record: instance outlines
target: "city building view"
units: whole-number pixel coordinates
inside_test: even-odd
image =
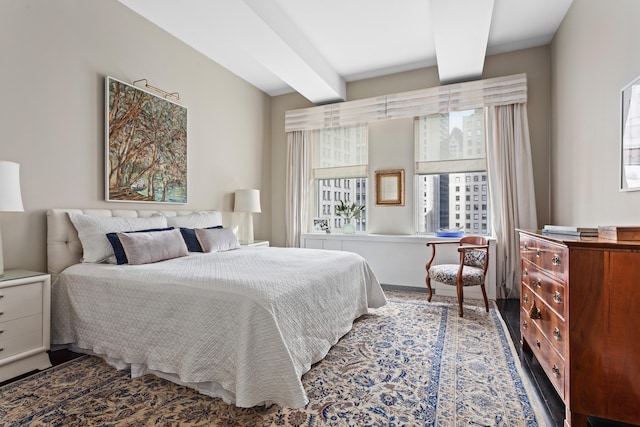
[[[486,171],[483,109],[479,109],[424,116],[416,120],[416,173],[415,177],[416,233],[434,233],[439,230],[462,230],[469,233],[486,234],[490,232],[488,185]],[[315,182],[315,219],[326,219],[330,230],[341,230],[345,220],[336,214],[336,207],[342,201],[349,204],[366,205],[367,195],[368,132],[366,125],[318,130],[313,137],[313,174]],[[352,221],[358,232],[366,232],[366,211],[361,217]],[[314,231],[322,231],[318,221],[314,221]]]
[[[472,110],[431,115],[420,118],[417,123],[417,162],[424,162],[426,169],[456,171],[447,173],[427,173],[417,174],[416,185],[417,233],[433,233],[439,230],[460,230],[476,234],[489,234],[489,214],[488,187],[485,163],[484,120],[483,109]]]
[[[313,172],[315,180],[315,219],[327,219],[330,230],[339,230],[345,225],[345,220],[336,214],[336,207],[343,201],[348,204],[354,203],[358,206],[366,205],[367,195],[367,180],[366,175],[368,160],[368,128],[365,124],[356,126],[324,129],[315,132],[313,136]],[[366,231],[366,210],[360,217],[351,221],[357,233]],[[314,231],[319,231],[317,224],[314,220]]]

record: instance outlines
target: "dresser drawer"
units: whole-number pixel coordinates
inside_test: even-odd
[[[521,289],[521,308],[526,315],[525,319],[530,326],[534,322],[538,328],[549,342],[563,358],[566,354],[566,323],[541,300],[537,298],[534,292],[527,286],[523,285]],[[539,318],[531,318],[532,309],[535,317],[539,316]]]
[[[43,339],[42,314],[36,314],[7,322],[0,323],[0,357],[0,365],[2,365],[2,360],[6,358],[29,350],[43,347]]]
[[[554,349],[548,340],[540,330],[535,322],[528,318],[528,313],[523,309],[521,312],[521,333],[523,338],[529,345],[538,361],[554,386],[560,397],[565,400],[565,376],[564,359]]]
[[[520,235],[520,250],[522,259],[527,260],[536,265],[542,270],[547,272],[551,275],[557,277],[559,281],[564,282],[568,274],[568,250],[565,246],[557,245],[553,243],[528,236]]]
[[[18,286],[0,287],[0,323],[35,314],[42,313],[43,303],[43,282],[37,282]]]
[[[566,290],[564,282],[560,282],[543,273],[536,265],[526,260],[522,260],[522,282],[527,285],[536,296],[546,302],[548,306],[552,309],[564,320],[566,317]]]

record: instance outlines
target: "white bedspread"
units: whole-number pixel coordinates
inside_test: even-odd
[[[249,407],[272,402],[289,407],[303,407],[307,401],[300,377],[326,355],[330,347],[351,329],[353,320],[366,313],[368,307],[379,307],[386,303],[384,293],[365,260],[355,253],[271,247],[267,248],[245,248],[235,251],[201,254],[140,266],[96,264],[77,264],[66,269],[52,286],[52,344],[69,344],[112,360],[122,361],[142,368],[140,374],[147,370],[177,376],[176,380],[241,407]]]

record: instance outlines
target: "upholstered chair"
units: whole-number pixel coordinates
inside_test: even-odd
[[[488,239],[478,236],[467,236],[462,238],[459,242],[430,242],[425,245],[432,247],[432,254],[430,259],[426,265],[427,276],[426,277],[426,283],[428,290],[428,301],[431,301],[432,295],[432,291],[431,280],[456,287],[459,306],[459,316],[463,317],[463,307],[464,287],[469,286],[480,286],[483,294],[486,311],[489,311],[488,302],[485,287],[485,282],[489,260],[489,250]],[[455,244],[459,245],[458,249],[460,260],[458,264],[443,264],[433,265],[436,255],[436,247],[444,244]]]

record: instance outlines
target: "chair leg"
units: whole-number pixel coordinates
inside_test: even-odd
[[[428,290],[428,302],[430,302],[432,298],[432,288],[431,286],[429,274],[427,272],[426,283]]]
[[[481,286],[481,288],[484,300],[486,311],[487,312],[489,312],[489,308],[488,301],[486,293],[486,291],[484,283]]]
[[[458,281],[456,285],[457,289],[457,293],[459,306],[459,317],[463,317],[463,301],[464,295],[462,282]]]

